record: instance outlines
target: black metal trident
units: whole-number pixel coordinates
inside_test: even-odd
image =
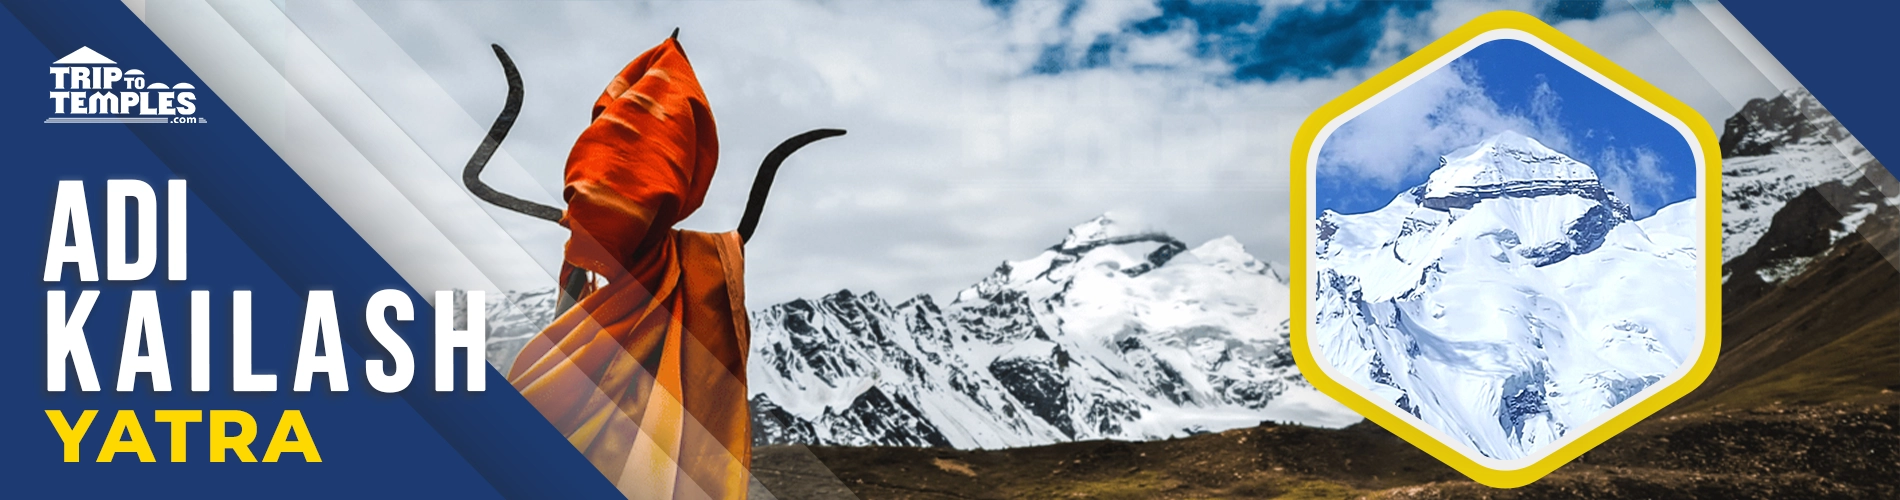
[[[472,194],[483,200],[515,212],[558,223],[562,219],[563,209],[530,201],[495,190],[480,179],[481,173],[518,118],[523,95],[523,87],[520,73],[504,49],[496,43],[491,45],[504,71],[508,86],[508,93],[503,109],[464,168],[463,181]],[[781,165],[791,154],[812,142],[846,134],[842,129],[815,129],[794,136],[784,141],[767,154],[758,171],[737,230],[743,241],[749,241],[756,228],[771,185]],[[563,285],[563,293],[557,306],[557,314],[568,309],[587,282],[583,273],[573,273]],[[677,38],[677,28],[671,37]]]

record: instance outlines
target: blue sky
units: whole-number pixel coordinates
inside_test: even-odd
[[[1665,205],[1694,197],[1696,169],[1688,142],[1666,123],[1526,43],[1502,39],[1479,46],[1420,82],[1344,125],[1322,146],[1316,198],[1318,208],[1358,214],[1384,206],[1399,192],[1422,183],[1436,166],[1437,156],[1507,129],[1523,133],[1593,167],[1614,194],[1633,207],[1637,217],[1646,217]]]
[[[1351,70],[1368,64],[1382,48],[1408,53],[1430,38],[1423,36],[1392,37],[1393,32],[1424,31],[1438,2],[1427,0],[1319,1],[1229,0],[1156,0],[1140,14],[1125,19],[1112,30],[1096,31],[1081,39],[1067,39],[1043,44],[1032,71],[1041,75],[1114,66],[1116,53],[1147,39],[1189,29],[1194,35],[1192,55],[1200,59],[1222,61],[1230,71],[1221,76],[1243,82],[1260,82],[1327,77],[1341,69]],[[1493,8],[1522,9],[1552,23],[1596,19],[1608,10],[1604,0],[1539,0],[1488,5]],[[1061,10],[1056,23],[1058,29],[1071,30],[1090,2],[1085,0],[1045,1],[983,0],[983,4],[1007,16],[1017,10],[1049,7]],[[1164,66],[1133,64],[1130,69],[1179,69]],[[1665,1],[1651,7],[1666,10],[1671,2]]]
[[[1385,38],[1390,21],[1410,21],[1431,10],[1432,2],[1413,1],[1327,2],[1313,5],[1283,4],[1271,8],[1254,1],[1214,0],[1210,1],[1160,0],[1145,15],[1125,21],[1117,30],[1095,33],[1083,40],[1064,40],[1043,45],[1032,71],[1041,75],[1112,66],[1116,53],[1141,40],[1189,29],[1195,36],[1191,53],[1196,58],[1223,62],[1231,72],[1225,76],[1245,83],[1330,76],[1335,70],[1365,66]],[[1068,30],[1085,5],[1081,1],[1063,3],[1058,26]],[[1006,11],[1018,7],[1017,2],[989,0],[991,7]],[[1131,69],[1166,70],[1170,66],[1135,64]]]

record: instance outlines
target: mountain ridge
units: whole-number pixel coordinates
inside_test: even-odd
[[[921,293],[893,306],[874,293],[836,292],[818,300],[798,299],[753,312],[756,356],[751,366],[760,443],[951,446],[961,448],[1009,447],[1105,437],[1151,439],[1220,430],[1276,419],[1342,426],[1358,418],[1301,382],[1286,347],[1285,280],[1276,269],[1252,257],[1236,239],[1223,236],[1193,247],[1162,232],[1132,228],[1105,215],[1073,227],[1063,239],[1032,258],[1002,262],[989,276],[956,293],[947,304]],[[851,415],[883,415],[881,423]]]

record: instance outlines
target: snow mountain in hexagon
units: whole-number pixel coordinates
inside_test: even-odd
[[[1326,210],[1315,222],[1313,324],[1309,342],[1320,360],[1382,401],[1440,431],[1449,442],[1461,444],[1491,458],[1508,460],[1537,455],[1546,445],[1591,426],[1608,410],[1676,372],[1699,348],[1698,210],[1694,199],[1675,203],[1642,220],[1600,184],[1592,168],[1519,133],[1507,132],[1446,154],[1424,184],[1402,192],[1381,210],[1349,215]]]

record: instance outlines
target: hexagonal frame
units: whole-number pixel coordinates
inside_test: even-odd
[[[1291,228],[1291,293],[1300,299],[1291,301],[1291,344],[1300,371],[1316,388],[1478,482],[1492,487],[1511,488],[1532,483],[1692,391],[1705,380],[1715,363],[1721,344],[1721,236],[1720,159],[1716,136],[1706,121],[1694,110],[1536,18],[1520,12],[1500,11],[1483,15],[1458,28],[1316,110],[1299,129],[1291,158]],[[1683,134],[1699,166],[1698,196],[1704,224],[1700,268],[1705,279],[1701,294],[1703,336],[1698,355],[1650,389],[1606,411],[1595,426],[1569,435],[1539,450],[1542,454],[1511,461],[1492,459],[1462,445],[1438,437],[1442,432],[1356,390],[1357,383],[1329,372],[1330,362],[1321,362],[1306,339],[1310,323],[1311,254],[1314,178],[1320,146],[1338,126],[1476,47],[1502,38],[1525,42],[1657,116]]]

